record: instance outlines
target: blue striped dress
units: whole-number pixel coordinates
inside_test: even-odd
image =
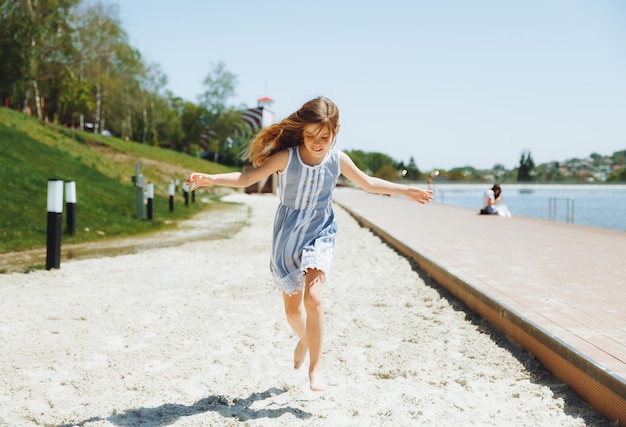
[[[304,164],[300,156],[298,147],[290,147],[287,167],[279,175],[279,194],[280,202],[275,216],[272,252],[270,267],[274,283],[289,295],[304,289],[304,273],[309,269],[318,269],[328,274],[332,263],[334,247],[334,238],[337,230],[332,205],[332,194],[340,174],[340,166],[339,151],[333,147],[322,163],[314,166]]]

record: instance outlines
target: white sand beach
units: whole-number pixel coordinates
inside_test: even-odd
[[[236,193],[226,198],[250,206],[249,225],[231,237],[196,241],[168,247],[146,247],[135,254],[65,261],[59,270],[0,274],[0,426],[472,426],[610,426],[608,421],[581,401],[567,386],[555,380],[533,357],[464,307],[408,261],[336,206],[339,228],[334,263],[325,290],[326,332],[323,366],[329,390],[318,393],[309,391],[307,369],[293,370],[293,349],[297,340],[285,321],[280,294],[271,285],[269,262],[273,217],[278,198],[272,195],[248,195]],[[195,227],[212,228],[210,216],[192,221]]]

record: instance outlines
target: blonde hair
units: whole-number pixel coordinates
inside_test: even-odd
[[[330,99],[323,97],[318,97],[307,102],[298,110],[279,122],[261,130],[250,143],[243,157],[250,160],[254,166],[260,166],[270,157],[277,152],[285,148],[297,146],[303,143],[303,130],[306,125],[313,124],[319,124],[319,131],[326,127],[330,130],[332,140],[336,138],[339,128],[339,111],[337,107]]]

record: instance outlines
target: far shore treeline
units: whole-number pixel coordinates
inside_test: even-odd
[[[199,95],[196,103],[181,98],[167,89],[167,77],[156,63],[147,63],[138,50],[129,44],[127,33],[122,27],[117,4],[76,0],[51,0],[40,2],[0,0],[0,99],[3,106],[35,117],[43,122],[100,134],[110,135],[129,141],[168,149],[193,156],[209,158],[227,166],[242,167],[241,151],[253,135],[242,122],[241,112],[250,106],[229,104],[236,92],[237,76],[228,70],[223,62],[213,62],[204,81],[203,93]],[[450,169],[420,170],[413,158],[398,161],[382,153],[353,150],[347,152],[362,169],[385,179],[417,181],[431,179],[439,181],[581,183],[588,182],[626,182],[626,149],[613,153],[591,153],[586,159],[573,158],[535,165],[530,152],[521,153],[519,166],[507,170],[501,163],[483,171],[466,164]]]

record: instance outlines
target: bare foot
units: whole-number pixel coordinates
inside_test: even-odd
[[[310,387],[312,391],[318,392],[326,390],[326,384],[324,380],[323,375],[319,372],[315,370],[316,371],[310,371],[309,374],[310,383]]]
[[[294,369],[299,369],[303,363],[305,359],[308,352],[308,346],[300,340],[301,341],[298,341],[297,345],[294,351]]]

